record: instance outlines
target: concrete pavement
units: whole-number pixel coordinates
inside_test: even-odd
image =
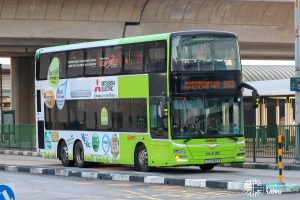
[[[29,151],[13,150],[1,150],[0,148],[0,154],[13,155],[17,155],[28,156],[32,156],[36,157],[39,156],[39,153],[35,151]]]
[[[0,184],[6,183],[11,186],[17,199],[27,200],[52,200],[87,199],[91,200],[96,199],[113,199],[117,200],[126,199],[134,199],[139,200],[148,199],[152,200],[197,199],[231,199],[235,197],[240,197],[237,199],[246,199],[246,195],[240,192],[202,188],[196,188],[176,186],[153,184],[147,184],[135,182],[113,181],[107,181],[91,179],[86,179],[71,177],[67,178],[50,176],[37,176],[32,174],[18,173],[18,174],[0,171]],[[0,200],[1,198],[1,192],[0,194]]]
[[[221,166],[226,167],[242,168],[257,169],[267,169],[276,170],[278,169],[278,165],[279,164],[275,163],[274,159],[268,158],[270,159],[262,159],[258,158],[256,163],[252,162],[252,158],[247,158],[247,161],[244,163],[228,163]],[[1,154],[10,155],[16,155],[29,156],[38,157],[39,156],[38,152],[34,151],[30,151],[10,150],[0,150],[0,156]],[[283,159],[283,169],[286,170],[296,170],[300,171],[300,163],[294,163],[294,159]]]
[[[20,156],[12,155],[0,155],[0,170],[15,172],[22,172],[35,174],[52,175],[62,177],[77,177],[93,179],[108,180],[149,183],[171,185],[176,185],[197,187],[216,188],[222,189],[244,191],[246,186],[245,182],[250,179],[257,177],[261,180],[263,189],[265,190],[267,183],[277,182],[277,172],[273,170],[257,169],[245,169],[222,167],[217,167],[211,171],[205,172],[196,167],[159,168],[152,172],[146,173],[140,172],[133,167],[104,165],[82,169],[78,168],[69,168],[63,167],[58,160],[46,159],[39,157]],[[300,179],[300,173],[293,171],[284,171],[284,182],[290,186],[288,191],[299,191]]]

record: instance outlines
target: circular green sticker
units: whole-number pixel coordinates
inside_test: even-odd
[[[51,62],[50,67],[49,65],[48,75],[47,80],[48,78],[48,85],[53,87],[57,87],[59,83],[59,65],[60,63],[58,58],[56,57],[54,57]]]
[[[95,152],[97,152],[99,149],[99,145],[100,143],[98,134],[93,134],[92,139],[92,146]]]

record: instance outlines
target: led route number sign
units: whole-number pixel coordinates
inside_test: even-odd
[[[184,89],[187,90],[204,89],[235,89],[236,87],[236,82],[233,80],[228,80],[214,81],[210,81],[204,80],[206,81],[185,81],[184,84]]]

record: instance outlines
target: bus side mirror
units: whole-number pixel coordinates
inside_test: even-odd
[[[252,91],[252,107],[256,109],[259,105],[260,103],[260,97],[258,93],[254,91]]]

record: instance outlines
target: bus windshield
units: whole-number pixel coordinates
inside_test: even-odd
[[[240,70],[240,63],[238,46],[237,39],[233,37],[217,36],[190,36],[177,36],[172,39],[172,60],[171,65],[172,71],[178,71],[176,72],[187,71],[203,71],[226,70]]]
[[[189,138],[194,136],[197,137],[204,138],[212,136],[225,136],[231,134],[241,134],[240,127],[240,123],[241,103],[239,97],[236,101],[233,97],[218,97],[220,98],[212,97],[204,97],[178,97],[172,99],[172,134],[174,139],[184,139]]]

